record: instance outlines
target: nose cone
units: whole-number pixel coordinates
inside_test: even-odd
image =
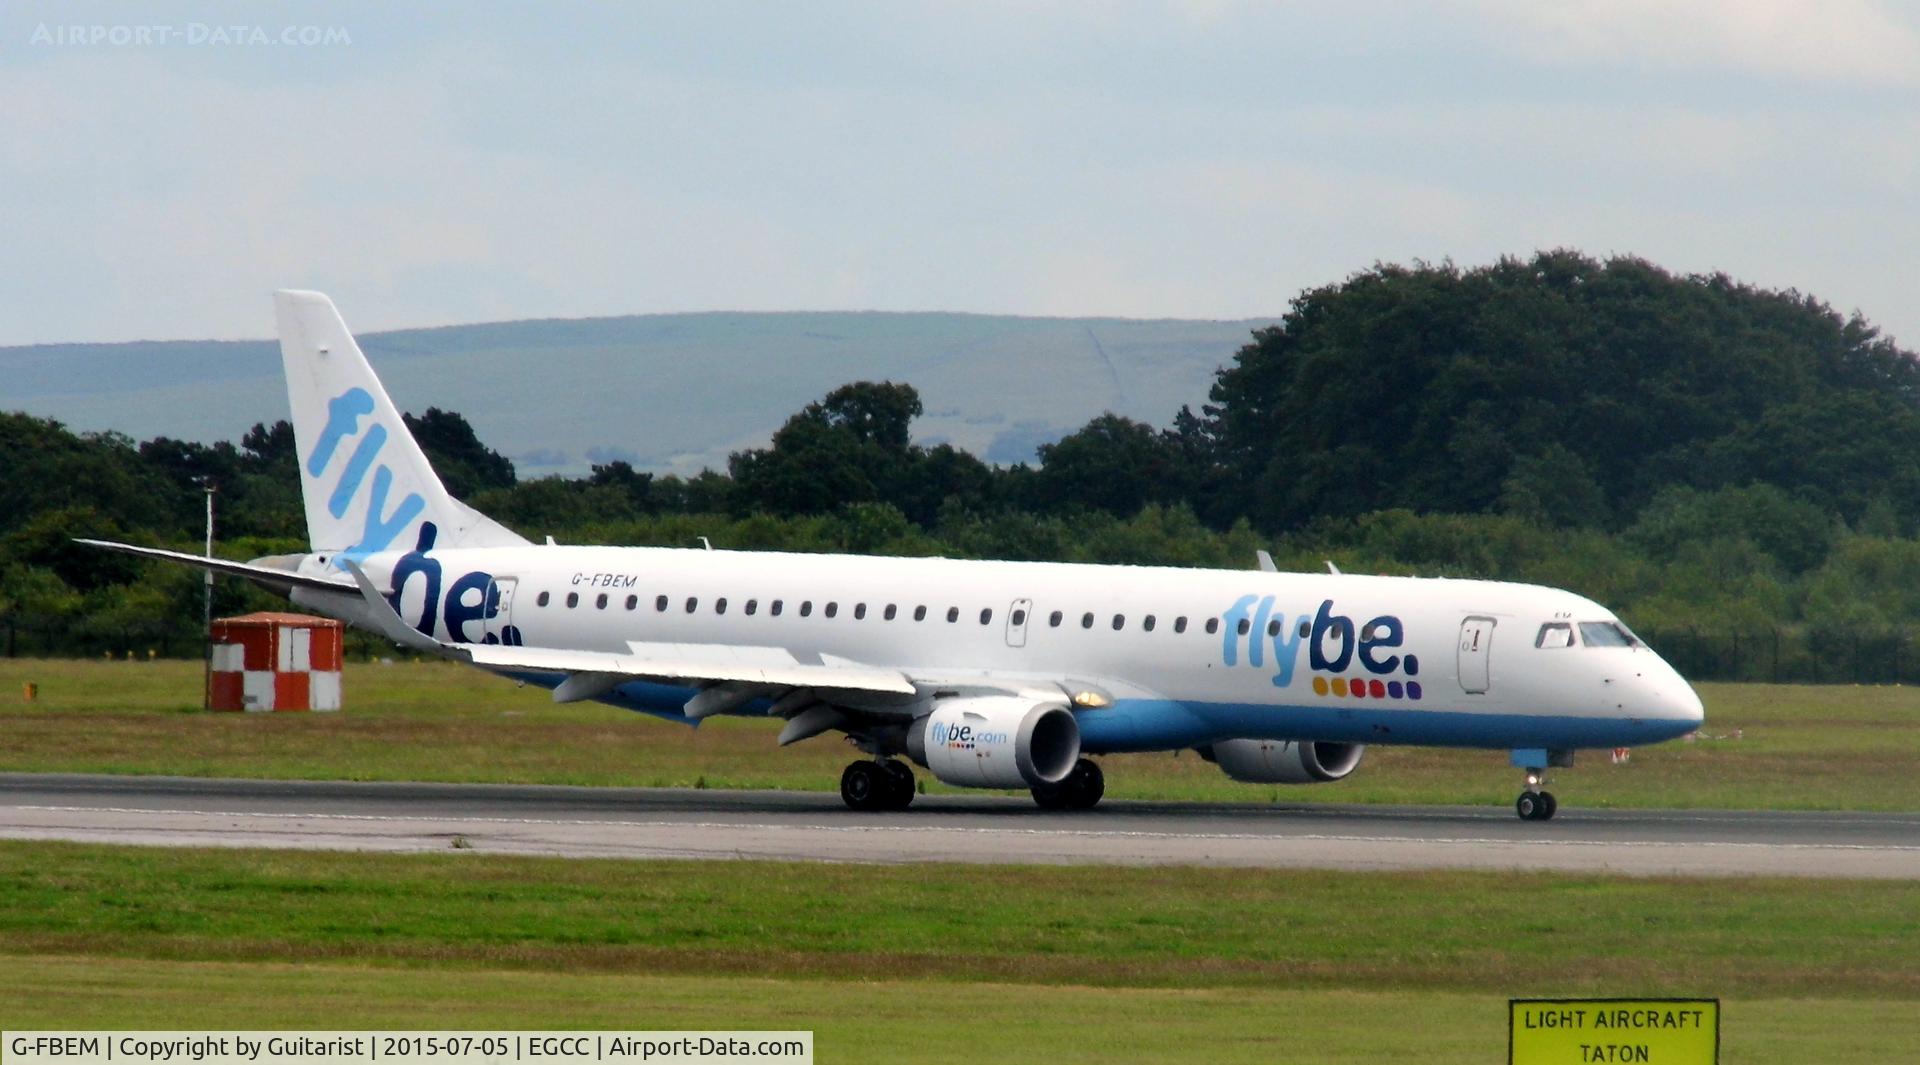
[[[1688,682],[1662,660],[1657,668],[1645,672],[1648,719],[1668,724],[1669,736],[1680,736],[1696,730],[1704,721],[1704,706],[1698,694]]]
[[[1688,724],[1696,728],[1704,722],[1704,705],[1698,694],[1687,681],[1675,672],[1673,676],[1673,685],[1669,699],[1668,715],[1674,719]]]

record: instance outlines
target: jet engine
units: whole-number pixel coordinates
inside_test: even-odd
[[[1349,775],[1361,762],[1364,746],[1357,744],[1241,739],[1233,739],[1197,749],[1203,758],[1218,765],[1227,776],[1240,782],[1301,784],[1337,781]]]
[[[929,769],[942,782],[956,786],[1021,789],[1058,783],[1066,778],[1080,756],[1080,737],[1077,721],[1065,705],[1011,696],[972,696],[942,700],[933,712],[915,720],[907,735],[908,754],[915,762]]]

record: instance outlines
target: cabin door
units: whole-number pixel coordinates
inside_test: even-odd
[[[1030,599],[1016,599],[1010,605],[1006,630],[1006,642],[1009,647],[1018,648],[1025,646],[1027,635],[1027,629],[1030,618],[1032,603]]]
[[[1457,663],[1459,680],[1464,691],[1469,694],[1480,694],[1488,692],[1490,685],[1490,649],[1496,622],[1492,617],[1472,616],[1463,620],[1460,632]]]
[[[511,612],[517,584],[517,577],[492,577],[486,595],[486,603],[493,607],[493,613],[483,619],[485,635],[482,642],[489,644],[517,645],[521,642],[511,624]]]

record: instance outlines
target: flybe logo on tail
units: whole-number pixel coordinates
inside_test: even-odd
[[[389,513],[386,505],[395,480],[391,467],[377,460],[389,438],[387,427],[374,421],[362,431],[362,422],[377,408],[369,391],[356,386],[347,389],[327,402],[327,421],[306,462],[307,474],[320,480],[334,464],[344,442],[357,436],[357,442],[341,467],[327,501],[327,510],[334,518],[344,518],[371,471],[372,476],[360,539],[335,558],[357,558],[386,549],[425,509],[425,500],[416,492],[408,492]]]
[[[1285,688],[1293,684],[1304,643],[1315,694],[1381,698],[1421,698],[1418,657],[1398,652],[1405,639],[1405,628],[1398,616],[1380,615],[1357,627],[1350,617],[1335,612],[1333,599],[1323,601],[1314,613],[1294,615],[1276,607],[1276,597],[1245,595],[1222,614],[1222,662],[1229,667],[1240,665],[1243,642],[1247,667],[1266,668],[1269,650],[1272,656],[1273,686]]]

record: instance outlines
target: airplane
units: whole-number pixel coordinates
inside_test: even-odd
[[[1569,591],[1518,583],[1278,571],[1263,551],[1256,571],[635,547],[534,544],[447,494],[329,297],[287,289],[274,297],[311,551],[239,562],[92,539],[85,544],[246,578],[297,603],[419,651],[549,689],[558,704],[590,699],[692,725],[719,714],[781,719],[779,746],[838,731],[863,754],[840,777],[842,800],[854,810],[904,810],[916,795],[915,765],[950,786],[1029,791],[1041,808],[1090,809],[1104,796],[1104,772],[1090,755],[1191,749],[1236,781],[1292,785],[1336,782],[1354,773],[1368,744],[1504,749],[1526,782],[1514,808],[1523,820],[1551,820],[1559,803],[1541,784],[1548,768],[1571,766],[1575,750],[1644,746],[1697,731],[1703,703],[1682,676],[1601,605]]]

